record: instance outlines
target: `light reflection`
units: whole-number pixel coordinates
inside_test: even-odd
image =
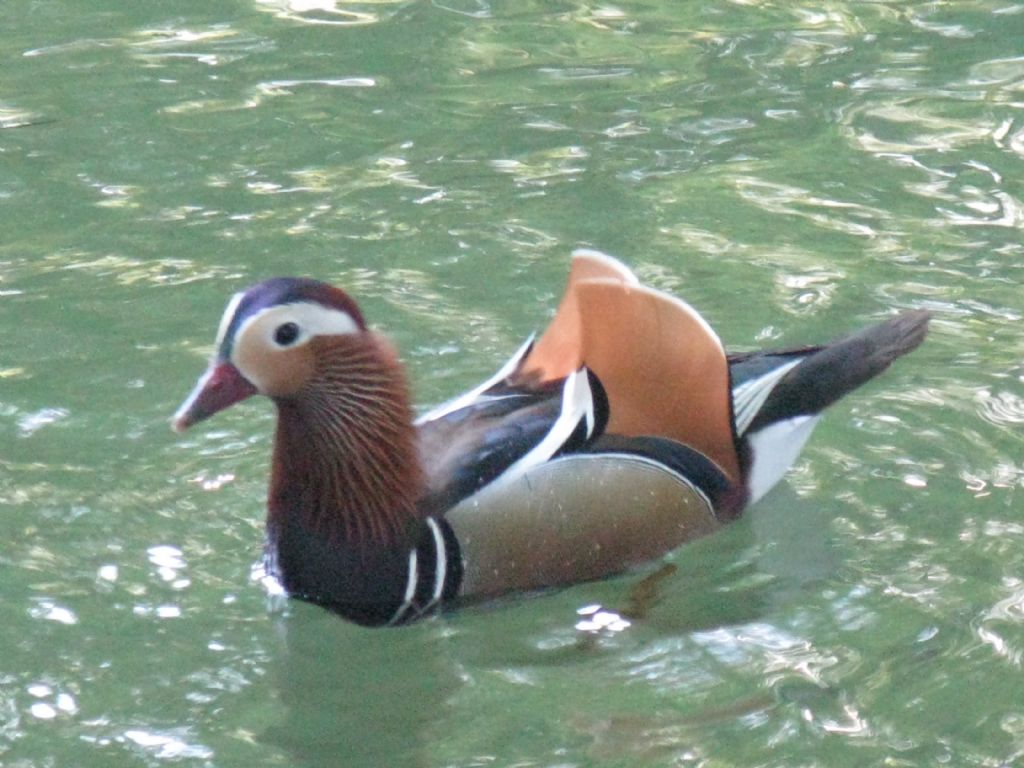
[[[976,631],[977,635],[981,641],[990,646],[996,655],[1004,658],[1016,667],[1021,667],[1022,652],[1011,647],[1001,635],[993,630],[983,627],[979,627]]]
[[[985,521],[983,529],[985,535],[993,538],[1018,537],[1024,535],[1024,524],[1021,523],[991,519]]]
[[[189,100],[161,108],[161,112],[168,114],[188,114],[196,112],[210,112],[233,111],[253,108],[259,106],[260,102],[256,97],[239,101],[222,99]]]
[[[581,23],[601,31],[607,31],[621,34],[635,31],[638,22],[630,17],[625,11],[615,6],[607,5],[602,5],[595,7],[589,4],[583,4],[577,9],[566,14],[564,18],[571,21]]]
[[[174,590],[182,590],[191,585],[191,579],[182,576],[180,572],[186,568],[186,563],[180,549],[172,546],[162,545],[151,547],[147,550],[149,561],[157,567],[157,576]],[[155,612],[161,618],[173,617],[177,615],[174,611],[162,609],[158,607]],[[151,612],[150,608],[145,608],[145,612]]]
[[[593,604],[578,609],[577,614],[582,617],[575,625],[575,629],[581,632],[592,633],[617,633],[623,631],[631,626],[631,622],[614,612],[603,609],[601,605]]]
[[[927,480],[923,475],[911,473],[903,476],[903,483],[913,488],[924,488],[928,485]]]
[[[237,34],[229,25],[221,25],[200,31],[178,28],[165,28],[149,30],[143,30],[140,34],[144,39],[135,43],[135,47],[155,47],[173,45],[180,43],[206,42],[234,38]]]
[[[576,81],[585,80],[598,80],[624,78],[634,74],[634,69],[627,67],[598,67],[542,67],[538,71],[554,80]]]
[[[49,704],[44,702],[36,702],[31,705],[30,712],[35,718],[47,720],[55,718],[57,716],[57,712],[55,708]]]
[[[961,39],[969,39],[975,37],[975,32],[960,24],[954,23],[944,23],[930,20],[926,18],[919,12],[913,10],[908,12],[907,17],[910,23],[914,26],[926,31],[934,33],[946,38]]]
[[[250,580],[259,584],[264,588],[271,601],[271,608],[281,609],[287,605],[287,592],[279,580],[267,570],[266,564],[261,560],[252,565],[250,571]]]
[[[642,135],[650,133],[651,129],[649,127],[639,124],[635,119],[604,129],[603,133],[610,138],[618,139]]]
[[[1024,468],[1008,460],[997,461],[991,469],[963,470],[960,475],[967,489],[977,497],[988,496],[992,488],[1011,489],[1024,485]]]
[[[185,568],[186,564],[182,552],[179,548],[168,545],[159,545],[148,548],[147,553],[149,561],[160,569],[177,570]]]
[[[488,18],[491,14],[491,7],[489,3],[484,0],[463,0],[462,5],[467,7],[454,7],[459,4],[458,0],[432,0],[432,5],[436,8],[472,18]]]
[[[17,419],[18,435],[23,438],[30,437],[43,428],[57,423],[67,418],[69,414],[68,409],[49,407],[30,413],[24,414]]]
[[[89,38],[82,38],[70,42],[41,47],[27,50],[21,54],[25,57],[35,57],[47,55],[60,55],[72,53],[77,53],[89,50],[107,48],[112,42],[108,40]]]
[[[1018,155],[1024,156],[1024,128],[1016,132],[1010,137],[1009,148]]]
[[[706,723],[708,718],[739,719],[750,728],[777,717],[767,715],[767,711],[781,705],[816,731],[857,738],[872,734],[873,729],[860,704],[835,687],[836,681],[846,679],[862,664],[861,657],[851,648],[822,647],[812,638],[806,638],[767,622],[753,622],[743,625],[693,633],[687,641],[666,641],[632,652],[633,676],[663,689],[709,690],[718,689],[739,670],[757,669],[765,693],[701,715],[701,722]],[[866,594],[861,591],[835,603],[844,615],[838,617],[841,624],[851,630],[863,629],[874,615],[858,602]],[[685,652],[696,643],[700,653]]]
[[[34,702],[30,707],[31,715],[41,719],[53,719],[59,714],[72,715],[78,713],[78,704],[72,695],[66,692],[60,692],[53,698],[52,703],[43,701]],[[38,699],[50,698],[54,693],[49,686],[42,684],[36,684],[28,687],[29,694]]]
[[[204,490],[209,491],[216,491],[235,480],[235,475],[232,473],[223,473],[210,477],[204,473],[203,472],[188,481],[195,484]]]
[[[40,600],[29,610],[29,614],[33,618],[51,621],[66,625],[74,625],[78,623],[78,617],[73,611],[50,600]]]
[[[186,729],[176,729],[172,731],[163,733],[140,729],[132,729],[124,732],[123,738],[128,741],[152,753],[154,757],[165,760],[170,759],[211,759],[214,754],[213,750],[201,744],[190,744],[184,739],[187,734]]]
[[[78,704],[75,700],[75,697],[69,693],[57,693],[57,709],[61,712],[66,712],[70,715],[74,715],[78,710]]]
[[[1021,578],[1014,576],[1003,579],[1003,586],[1012,591],[1007,597],[997,602],[985,615],[985,620],[1003,620],[1013,622],[1024,626],[1024,582]]]
[[[162,619],[179,618],[182,614],[181,608],[177,605],[169,604],[154,605],[148,604],[135,604],[132,609],[133,615],[144,618],[153,617]]]
[[[94,204],[100,207],[113,208],[138,208],[139,204],[134,199],[139,190],[137,186],[131,185],[107,183],[95,180],[84,174],[79,174],[78,179],[100,194],[101,198]]]
[[[9,107],[0,106],[0,129],[7,129],[18,128],[32,125],[37,122],[37,117],[30,112]]]
[[[852,736],[863,735],[867,735],[869,732],[867,721],[862,717],[852,705],[847,704],[843,706],[842,710],[845,717],[842,721],[831,719],[822,719],[821,724],[823,730],[832,733],[837,733]]]
[[[364,6],[372,4],[399,4],[397,0],[365,0],[359,3],[350,3],[343,0],[255,0],[257,10],[273,13],[276,17],[308,24],[338,26],[357,26],[376,23],[381,20],[378,13],[364,10],[358,10],[351,6]]]

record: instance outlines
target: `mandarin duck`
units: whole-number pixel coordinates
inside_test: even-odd
[[[274,278],[233,296],[223,315],[211,364],[172,420],[179,432],[256,393],[268,396],[278,408],[268,498],[264,567],[289,594],[321,605],[368,627],[407,623],[438,610],[513,592],[564,586],[612,575],[653,559],[736,518],[745,506],[762,497],[790,468],[824,408],[879,373],[924,340],[929,314],[909,311],[832,344],[727,355],[714,331],[690,305],[642,284],[624,264],[594,250],[574,252],[567,288],[548,330],[528,340],[494,376],[476,388],[414,419],[408,383],[392,344],[368,327],[356,303],[342,290],[308,278]]]

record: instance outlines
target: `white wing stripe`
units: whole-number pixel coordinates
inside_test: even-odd
[[[733,402],[737,436],[743,436],[754,419],[779,381],[791,370],[801,362],[804,358],[799,358],[778,367],[759,377],[743,383],[733,390]]]
[[[749,436],[752,459],[747,482],[750,493],[749,504],[755,503],[782,479],[792,466],[817,423],[819,416],[800,416],[773,423],[753,433]]]
[[[550,459],[566,442],[583,419],[587,419],[588,428],[595,422],[593,399],[585,369],[580,369],[567,376],[563,386],[561,410],[550,430],[536,446],[506,469],[495,482],[506,482],[520,476],[525,471]]]
[[[471,403],[483,393],[512,374],[518,366],[534,342],[534,335],[531,335],[508,361],[489,379],[474,389],[440,405],[414,420],[417,425],[440,418]]]

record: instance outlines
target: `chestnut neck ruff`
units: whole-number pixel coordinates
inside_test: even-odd
[[[314,340],[317,365],[313,377],[296,396],[277,399],[278,413],[268,505],[270,524],[299,523],[326,542],[338,546],[388,545],[406,543],[421,517],[416,504],[424,489],[424,479],[417,452],[412,410],[405,376],[392,352],[375,335],[364,333]]]

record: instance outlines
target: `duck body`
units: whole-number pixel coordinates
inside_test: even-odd
[[[391,344],[367,327],[357,306],[344,292],[313,280],[276,277],[234,297],[224,313],[211,366],[174,418],[179,431],[255,393],[268,395],[278,407],[269,493],[265,566],[289,594],[323,605],[358,623],[372,626],[407,623],[441,608],[515,592],[557,587],[607,576],[647,562],[736,518],[747,504],[763,496],[788,470],[824,408],[917,346],[926,335],[927,312],[907,312],[831,345],[729,355],[697,311],[679,300],[641,285],[624,265],[603,254],[583,249],[574,254],[567,290],[550,326],[539,339],[529,339],[490,380],[414,420],[406,379]]]

